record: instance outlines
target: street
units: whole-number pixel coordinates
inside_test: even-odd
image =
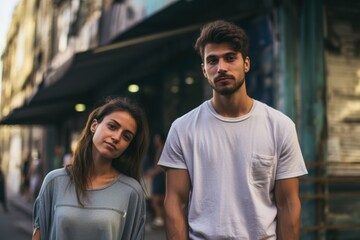
[[[9,193],[8,196],[8,206],[9,210],[6,214],[0,206],[0,240],[27,240],[31,239],[32,229],[31,217],[32,211],[32,203],[25,202],[22,197],[18,195]],[[150,226],[146,226],[145,240],[166,240],[165,234],[163,228],[155,229],[151,228]]]
[[[27,240],[31,239],[32,228],[31,219],[31,209],[32,207],[30,203],[23,201],[21,197],[14,195],[8,194],[8,206],[9,210],[6,214],[1,207],[0,212],[0,240]]]

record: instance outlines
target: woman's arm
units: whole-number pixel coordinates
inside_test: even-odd
[[[33,240],[40,240],[41,238],[40,233],[40,229],[39,228],[35,228],[33,232],[32,239]]]

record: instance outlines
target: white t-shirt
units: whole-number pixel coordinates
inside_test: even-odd
[[[274,199],[274,186],[275,180],[301,176],[308,173],[307,172],[298,141],[294,123],[282,113],[260,102],[255,100],[251,111],[247,114],[238,118],[226,118],[216,113],[209,100],[190,112],[179,118],[172,125],[161,157],[158,164],[165,167],[187,169],[190,175],[191,185],[188,220],[190,239],[276,239],[276,219],[277,211]]]

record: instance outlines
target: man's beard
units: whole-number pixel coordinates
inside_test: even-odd
[[[240,89],[243,85],[245,81],[245,78],[240,81],[241,82],[237,82],[234,84],[236,85],[231,88],[219,88],[213,85],[212,86],[213,90],[214,90],[221,95],[225,96],[230,95],[234,93]]]

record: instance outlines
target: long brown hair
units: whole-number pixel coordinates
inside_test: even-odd
[[[83,129],[74,154],[72,163],[66,167],[67,171],[71,178],[71,180],[75,185],[77,197],[79,204],[83,206],[83,200],[87,198],[87,193],[86,189],[89,176],[89,173],[93,167],[92,152],[92,140],[93,136],[90,127],[95,118],[99,124],[103,121],[104,117],[114,112],[121,111],[128,112],[135,120],[137,127],[136,133],[128,147],[122,155],[118,159],[113,159],[112,163],[113,167],[121,173],[140,181],[140,172],[142,160],[148,149],[149,135],[147,120],[143,111],[136,103],[127,98],[118,97],[116,98],[107,98],[104,104],[93,110],[89,115],[85,128]]]

